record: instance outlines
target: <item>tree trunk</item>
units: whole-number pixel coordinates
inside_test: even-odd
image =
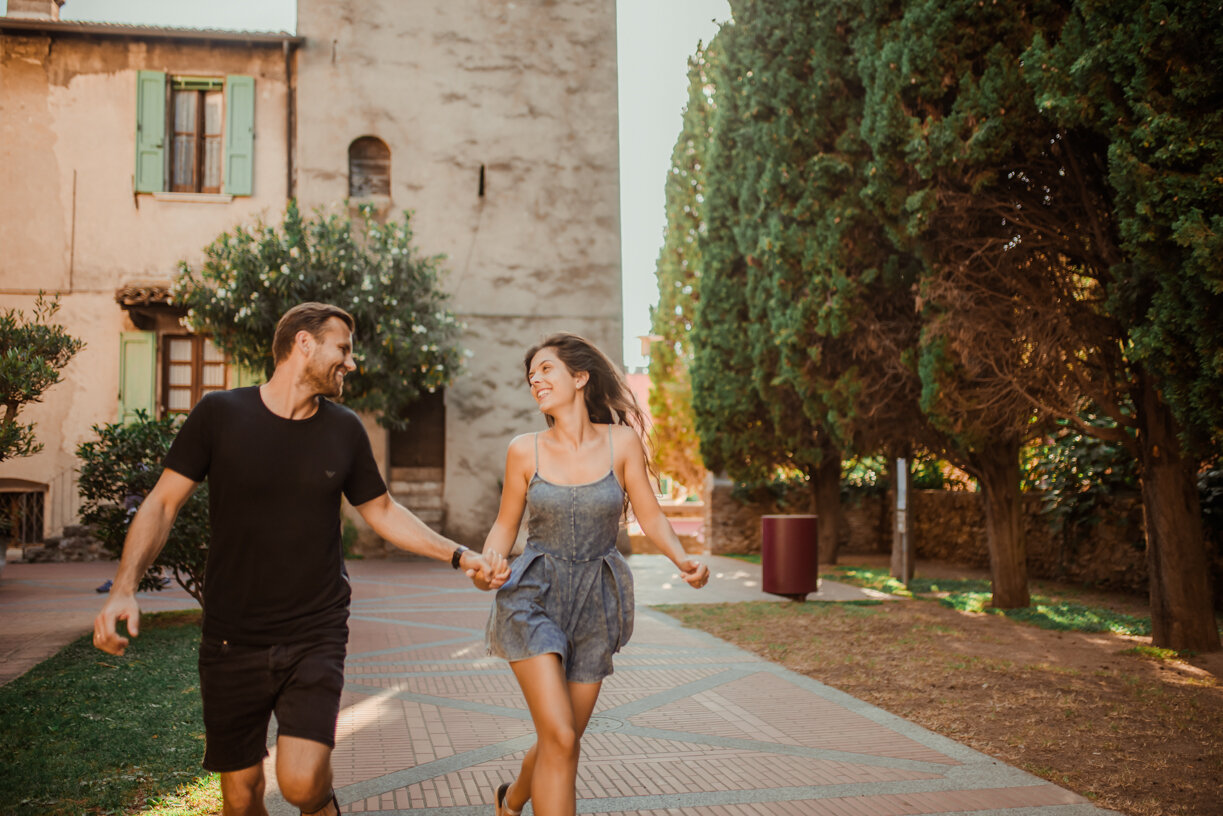
[[[822,460],[815,468],[812,475],[812,483],[817,521],[819,556],[819,563],[833,565],[837,564],[838,539],[841,526],[842,511],[840,481],[842,464],[839,450],[830,451],[826,449]]]
[[[1153,644],[1158,647],[1202,652],[1219,651],[1220,642],[1212,605],[1209,571],[1194,464],[1183,456],[1173,415],[1146,376],[1140,382],[1139,435],[1142,493],[1146,537]]]
[[[1019,443],[1017,439],[1008,439],[992,449],[972,455],[972,463],[982,490],[993,588],[992,607],[1002,609],[1022,608],[1030,605],[1026,563],[1026,548],[1022,530],[1019,455]]]

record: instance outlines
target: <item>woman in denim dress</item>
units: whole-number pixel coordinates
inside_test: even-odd
[[[527,380],[549,429],[520,436],[510,442],[499,515],[485,542],[484,551],[509,556],[525,507],[530,506],[527,544],[497,595],[487,628],[488,651],[507,659],[522,689],[537,733],[537,743],[528,751],[516,780],[501,785],[496,792],[496,816],[516,816],[529,799],[537,816],[572,816],[575,812],[579,742],[596,703],[603,679],[613,672],[612,655],[628,642],[633,626],[632,573],[615,546],[620,520],[630,503],[644,534],[679,567],[684,581],[697,588],[705,585],[710,575],[705,565],[687,556],[659,506],[648,476],[644,447],[632,423],[643,428],[643,416],[625,382],[608,358],[584,338],[561,332],[531,349],[525,357]]]

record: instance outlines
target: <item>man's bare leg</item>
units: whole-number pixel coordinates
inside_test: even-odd
[[[338,810],[333,806],[331,755],[332,749],[323,743],[296,737],[280,735],[277,742],[276,773],[281,793],[285,800],[301,810],[304,816],[338,816]]]
[[[222,816],[268,816],[264,803],[265,781],[262,761],[260,763],[238,771],[221,773],[220,778],[223,803],[222,808]]]

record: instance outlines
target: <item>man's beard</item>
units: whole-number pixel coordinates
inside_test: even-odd
[[[336,376],[339,370],[338,366],[324,369],[311,366],[307,368],[305,379],[317,395],[333,398],[341,396],[343,389],[343,378]]]

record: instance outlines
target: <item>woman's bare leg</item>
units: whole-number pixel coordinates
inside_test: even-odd
[[[601,681],[593,683],[567,683],[573,711],[576,736],[580,753],[580,741],[592,715],[601,687]],[[537,745],[533,745],[527,752],[519,772],[506,794],[504,801],[510,810],[520,812],[531,797],[531,789],[537,753]]]
[[[599,684],[571,684],[566,681],[559,655],[549,654],[510,663],[522,689],[537,732],[537,741],[524,760],[523,773],[515,783],[517,797],[507,797],[508,807],[518,811],[529,797],[538,816],[573,816],[576,808],[576,777],[580,735],[588,722],[598,694]]]

